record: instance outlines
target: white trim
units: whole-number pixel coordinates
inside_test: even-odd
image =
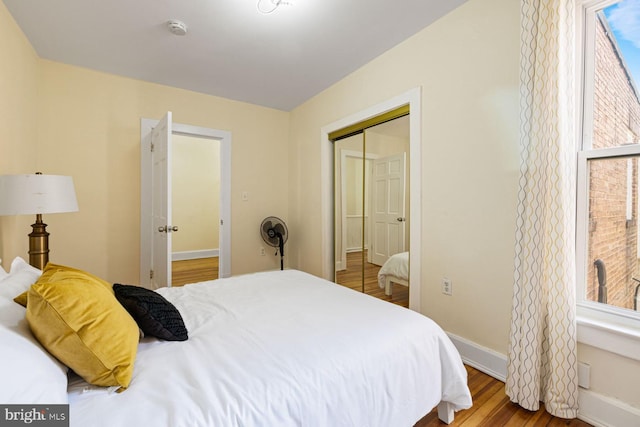
[[[220,140],[220,219],[222,223],[219,241],[219,245],[221,256],[219,262],[219,277],[229,277],[231,273],[231,140],[231,132],[184,124],[172,123],[172,133],[182,135]],[[159,121],[154,119],[141,118],[141,160],[140,169],[141,173],[140,190],[141,209],[140,226],[140,286],[150,285],[149,271],[151,270],[151,235],[152,231],[151,220],[148,214],[151,210],[151,167],[150,132]]]
[[[345,224],[347,224],[347,217],[355,217],[352,215],[347,215],[346,210],[347,201],[346,200],[346,182],[345,178],[346,170],[346,157],[359,158],[363,158],[363,152],[354,150],[341,149],[340,152],[341,169],[340,173],[341,181],[340,186],[341,190],[341,218],[342,230],[341,243],[342,251],[340,260],[336,262],[336,271],[339,271],[342,267],[346,268],[347,264],[346,257],[347,252],[352,252],[356,250],[361,250],[361,248],[347,248],[347,236]],[[379,158],[378,154],[366,153],[365,159],[372,160]],[[363,211],[363,214],[357,216],[367,218],[367,217]],[[365,231],[363,226],[363,228],[363,234]]]
[[[204,250],[182,251],[172,253],[172,261],[180,261],[187,260],[208,258],[215,257],[219,257],[219,249],[208,249]]]
[[[631,406],[619,400],[588,390],[579,389],[579,411],[578,418],[596,427],[619,427],[636,426],[640,425],[640,409]]]
[[[578,153],[576,225],[576,276],[577,320],[578,342],[631,358],[640,361],[640,341],[639,314],[634,312],[609,305],[586,301],[587,272],[592,260],[587,259],[588,253],[589,210],[589,179],[588,160],[637,156],[640,152],[639,145],[626,145],[597,149],[592,149],[594,111],[594,100],[596,12],[615,3],[616,0],[579,0],[576,9],[576,26],[577,30],[576,45],[577,60],[576,79],[578,91],[576,112],[577,130],[580,146]]]
[[[464,363],[505,383],[507,372],[507,358],[506,356],[461,337],[450,333],[446,333],[458,350]]]
[[[635,360],[640,361],[640,332],[635,328],[630,328],[623,325],[616,325],[607,320],[597,320],[592,313],[589,315],[578,315],[577,322],[578,342]]]
[[[331,132],[376,116],[408,104],[410,109],[410,149],[409,154],[410,162],[410,219],[411,223],[410,256],[410,283],[415,285],[409,287],[409,308],[420,313],[421,307],[421,236],[422,198],[421,143],[422,139],[421,130],[421,87],[416,87],[400,95],[359,112],[324,126],[320,130],[321,154],[321,198],[322,220],[321,228],[322,244],[322,277],[334,281],[335,269],[334,225],[335,207],[333,201],[333,172],[334,166],[333,145],[328,136]]]
[[[578,419],[585,421],[596,427],[623,427],[640,425],[640,410],[622,401],[593,391],[579,388],[579,406]],[[506,356],[461,337],[448,333],[451,340],[458,350],[464,363],[501,381],[505,381],[507,369],[507,360]]]

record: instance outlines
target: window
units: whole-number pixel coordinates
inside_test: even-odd
[[[584,1],[583,80],[582,140],[578,158],[578,224],[577,235],[578,261],[578,313],[593,315],[640,331],[640,185],[640,93],[637,88],[640,81],[640,32],[631,17],[640,18],[640,0],[604,1]]]

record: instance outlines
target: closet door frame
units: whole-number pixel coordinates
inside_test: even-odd
[[[422,239],[421,222],[421,202],[422,198],[421,169],[422,160],[421,155],[421,87],[416,87],[402,94],[327,125],[321,128],[321,176],[322,236],[322,252],[323,256],[322,269],[323,278],[334,281],[335,275],[334,217],[335,213],[333,198],[334,182],[334,143],[329,136],[333,132],[372,118],[401,107],[408,105],[410,112],[410,145],[409,158],[412,159],[409,178],[410,182],[410,203],[409,207],[411,220],[410,259],[410,266],[409,309],[421,312],[421,243]]]

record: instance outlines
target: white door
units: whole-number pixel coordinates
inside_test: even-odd
[[[172,116],[171,111],[167,113],[152,130],[151,135],[152,179],[152,250],[151,283],[154,288],[170,286],[172,278],[171,269],[171,234],[174,230],[171,220],[171,154]]]
[[[171,234],[158,232],[160,227],[171,226],[171,174],[171,136],[173,132],[183,135],[220,141],[220,201],[219,277],[229,277],[231,273],[231,184],[231,132],[176,123],[172,123],[170,111],[160,122],[154,119],[141,119],[141,159],[140,168],[141,172],[140,245],[140,275],[139,284],[145,287],[154,288],[171,285]]]
[[[371,262],[381,266],[392,255],[405,251],[405,226],[406,222],[405,211],[405,175],[406,153],[398,154],[374,160],[371,195],[372,205],[372,234],[370,238],[372,248],[371,253]]]

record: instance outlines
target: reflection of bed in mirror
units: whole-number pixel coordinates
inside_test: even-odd
[[[380,288],[385,288],[385,294],[389,296],[392,295],[392,284],[395,283],[400,284],[405,286],[409,286],[409,252],[403,252],[390,256],[380,269],[378,273],[378,281]]]

